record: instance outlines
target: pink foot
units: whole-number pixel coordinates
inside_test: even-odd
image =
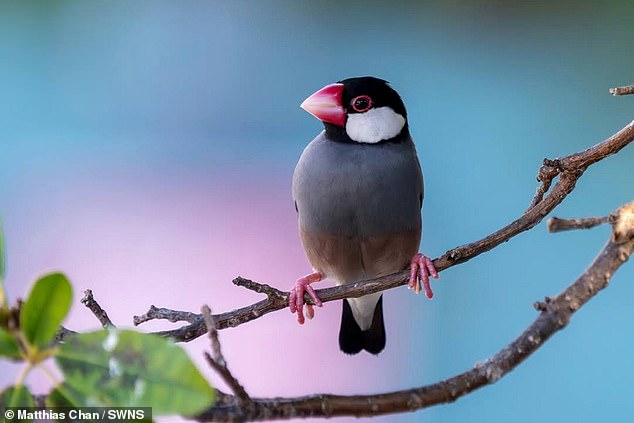
[[[314,272],[298,279],[297,280],[295,286],[291,289],[289,297],[289,306],[291,313],[297,312],[297,320],[300,325],[304,324],[305,320],[304,315],[304,293],[307,292],[317,306],[322,308],[322,303],[321,301],[310,284],[314,282],[318,282],[322,280],[323,276],[320,272]],[[306,303],[306,313],[308,318],[311,319],[314,317],[314,310],[312,305]]]
[[[430,285],[429,277],[436,279],[440,278],[435,268],[432,261],[427,257],[420,253],[417,253],[412,259],[410,265],[410,276],[408,284],[408,288],[413,289],[416,294],[421,293],[421,281],[422,281],[426,297],[430,299],[434,296]]]

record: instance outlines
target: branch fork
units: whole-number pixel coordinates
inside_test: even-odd
[[[219,374],[235,395],[240,410],[244,410],[245,413],[252,412],[253,407],[253,403],[250,397],[244,388],[228,368],[226,361],[222,353],[221,346],[218,337],[218,333],[215,324],[214,319],[208,306],[202,306],[202,315],[207,328],[212,350],[212,354],[204,352],[205,359],[212,368]],[[225,395],[225,402],[230,396]]]

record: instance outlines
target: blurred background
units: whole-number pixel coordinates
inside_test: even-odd
[[[306,97],[326,84],[352,76],[372,75],[389,80],[404,99],[425,175],[424,235],[420,250],[433,257],[492,232],[522,214],[532,197],[541,160],[583,150],[619,130],[634,118],[634,98],[609,96],[607,88],[634,82],[634,8],[630,1],[588,2],[453,1],[449,2],[302,2],[292,1],[156,2],[3,1],[0,5],[0,209],[8,246],[8,290],[11,300],[25,295],[34,279],[50,270],[62,270],[75,285],[75,300],[67,326],[78,331],[98,328],[97,320],[78,301],[88,287],[118,326],[131,326],[132,316],[146,311],[150,304],[196,312],[204,302],[218,313],[259,301],[260,296],[231,285],[238,274],[285,290],[310,269],[300,245],[290,190],[292,171],[305,145],[321,130],[321,123],[297,107]],[[608,237],[609,227],[549,235],[543,224],[488,253],[442,273],[432,302],[403,288],[388,291],[384,303],[389,344],[381,355],[344,356],[336,344],[341,304],[328,302],[304,328],[285,310],[236,328],[220,332],[229,366],[253,396],[294,396],[315,393],[374,393],[425,385],[457,374],[490,356],[520,334],[536,316],[532,302],[558,293],[586,268]],[[412,413],[378,418],[377,422],[621,421],[634,415],[631,386],[634,382],[634,266],[630,262],[615,275],[612,284],[575,315],[571,324],[507,377],[452,404]],[[604,215],[634,197],[634,147],[591,167],[555,214],[564,218]],[[218,380],[201,358],[208,341],[200,339],[185,346],[211,381]],[[1,362],[1,386],[14,382],[18,367]],[[49,391],[48,381],[35,374],[28,380],[38,393]],[[143,330],[171,329],[170,323],[151,322]]]

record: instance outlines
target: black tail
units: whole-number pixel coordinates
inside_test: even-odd
[[[384,349],[386,341],[382,307],[382,295],[378,301],[375,310],[371,326],[368,330],[362,331],[354,318],[350,305],[346,299],[343,300],[342,318],[339,336],[339,344],[342,351],[347,354],[357,354],[363,349],[373,354],[377,354]]]

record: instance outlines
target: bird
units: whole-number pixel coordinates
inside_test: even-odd
[[[433,298],[429,277],[440,278],[430,258],[418,252],[422,232],[423,176],[414,143],[410,135],[406,109],[401,97],[385,80],[369,76],[345,79],[328,85],[308,97],[300,107],[324,123],[324,130],[306,146],[297,163],[292,180],[292,194],[297,213],[300,239],[313,272],[297,279],[288,296],[290,312],[296,313],[299,325],[314,317],[313,305],[304,303],[304,292],[308,293],[316,306],[324,306],[311,284],[326,279],[332,279],[338,286],[387,275],[410,268],[408,287],[418,293],[422,292],[421,281],[427,297]],[[345,354],[354,355],[364,350],[372,354],[379,354],[386,345],[382,291],[357,298],[344,298],[339,335],[339,347]]]

